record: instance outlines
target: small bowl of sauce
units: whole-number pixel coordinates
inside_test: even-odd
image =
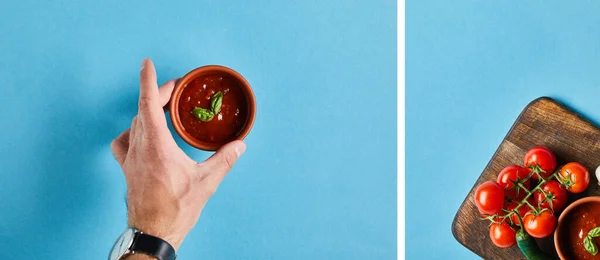
[[[209,151],[215,151],[229,142],[236,140],[243,140],[249,133],[253,125],[256,112],[256,103],[254,95],[249,83],[237,72],[227,67],[215,65],[210,65],[197,68],[191,71],[178,81],[171,96],[169,107],[171,121],[176,131],[185,142],[198,149]]]
[[[591,236],[587,238],[591,230],[600,226],[600,197],[596,196],[580,198],[567,207],[559,217],[557,227],[554,236],[554,240],[557,252],[561,259],[575,260],[584,259],[600,259],[600,251],[594,255],[585,248],[590,248],[590,241],[595,247],[600,247],[600,236]]]

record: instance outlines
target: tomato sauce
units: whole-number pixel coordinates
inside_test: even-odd
[[[584,204],[573,209],[568,216],[564,219],[561,234],[566,235],[560,239],[561,246],[564,250],[565,257],[570,260],[587,259],[600,259],[600,253],[596,254],[595,256],[586,251],[583,242],[589,231],[594,228],[600,226],[600,203],[590,203],[588,204]],[[600,238],[594,238],[596,245],[600,246]]]
[[[225,143],[235,139],[245,124],[248,116],[248,108],[246,99],[239,84],[236,79],[223,74],[210,74],[201,76],[193,80],[183,89],[178,106],[180,119],[184,129],[197,140],[210,143]],[[220,112],[215,115],[213,119],[207,122],[203,122],[194,115],[192,111],[197,107],[207,109],[211,109],[211,100],[215,93],[221,91],[223,95],[222,104]]]

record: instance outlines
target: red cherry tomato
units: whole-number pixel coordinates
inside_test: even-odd
[[[524,166],[530,169],[534,168],[538,168],[546,172],[537,172],[544,178],[546,178],[552,174],[556,168],[556,158],[550,149],[542,146],[538,146],[529,150],[526,154],[524,158]],[[538,174],[533,174],[532,177],[533,179],[538,180]]]
[[[526,232],[533,237],[538,238],[543,238],[549,236],[554,230],[557,222],[556,218],[552,212],[548,210],[540,212],[537,216],[532,212],[528,212],[523,220],[524,226]]]
[[[528,170],[522,167],[516,165],[512,165],[503,169],[498,175],[497,182],[504,188],[505,192],[505,196],[507,196],[514,200],[520,201],[526,196],[526,192],[520,187],[515,187],[515,182],[522,182],[524,186],[528,189],[530,188],[530,182],[527,178],[529,174]]]
[[[567,190],[572,193],[578,193],[582,192],[587,189],[590,181],[590,175],[586,167],[580,163],[574,162],[570,162],[565,165],[560,169],[559,173],[560,177],[559,180],[563,186],[565,186]]]
[[[490,238],[493,243],[497,246],[501,248],[505,248],[513,246],[516,242],[516,231],[511,228],[505,221],[501,223],[493,223],[490,227]]]
[[[518,214],[512,214],[511,217],[512,223],[516,225],[520,225],[519,216],[522,218],[524,217],[527,212],[528,208],[527,204],[523,205],[517,210]],[[514,202],[511,202],[506,206],[506,210],[511,211],[512,211],[517,207],[518,203]]]
[[[476,190],[474,195],[474,199],[480,213],[492,215],[501,212],[504,202],[504,189],[497,183],[492,181],[488,181],[481,184]]]
[[[553,180],[549,180],[549,181],[541,186],[541,188],[548,196],[548,198],[545,202],[546,196],[542,192],[538,191],[534,192],[535,204],[533,205],[540,205],[540,207],[550,209],[556,212],[561,210],[565,207],[568,198],[566,189],[557,181]]]

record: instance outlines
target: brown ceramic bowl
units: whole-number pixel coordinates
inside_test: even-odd
[[[572,212],[579,207],[588,207],[595,204],[600,206],[600,196],[591,196],[582,198],[572,203],[563,211],[558,219],[556,230],[554,234],[554,241],[557,253],[561,259],[567,259],[568,252],[563,238],[567,233],[566,229],[568,224],[568,220],[572,214],[578,214]]]
[[[169,106],[170,116],[174,128],[184,141],[196,148],[207,151],[215,151],[227,143],[236,140],[243,140],[249,133],[254,123],[256,111],[256,103],[254,95],[250,85],[246,79],[237,72],[227,67],[215,65],[209,65],[194,69],[188,73],[178,81],[172,93]],[[244,108],[246,117],[240,124],[239,130],[225,129],[235,131],[225,140],[213,141],[194,137],[194,135],[187,131],[182,120],[182,114],[185,118],[189,118],[189,116],[180,111],[180,101],[185,89],[193,82],[210,76],[213,75],[219,75],[226,78],[232,82],[236,82],[237,91],[245,100],[246,107]],[[227,98],[227,94],[225,94],[224,100]]]

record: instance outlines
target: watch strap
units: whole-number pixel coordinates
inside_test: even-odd
[[[174,248],[166,241],[160,238],[147,234],[137,231],[133,240],[133,243],[129,249],[135,253],[142,253],[156,258],[160,260],[176,260],[176,253]]]

